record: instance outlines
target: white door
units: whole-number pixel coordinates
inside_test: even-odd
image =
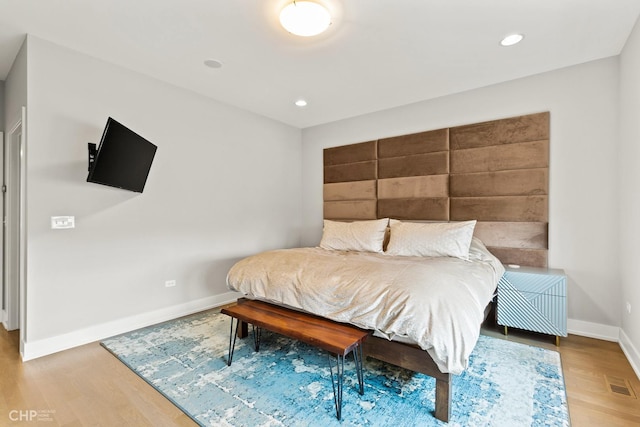
[[[5,254],[6,242],[6,189],[4,181],[4,172],[5,166],[4,162],[5,154],[5,141],[3,132],[0,132],[0,141],[3,163],[3,173],[1,189],[2,199],[2,245],[0,248],[0,258],[2,265],[1,271],[0,300],[0,322],[5,325],[7,316],[6,303],[6,291],[4,274],[6,270],[4,252]]]
[[[23,230],[24,226],[23,215],[23,162],[24,142],[23,125],[24,121],[22,119],[19,123],[15,124],[7,136],[4,146],[4,188],[3,197],[4,201],[3,266],[3,294],[4,311],[3,322],[5,329],[10,330],[20,329],[21,309],[21,299],[23,275]]]

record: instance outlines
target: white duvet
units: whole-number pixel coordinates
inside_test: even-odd
[[[337,321],[376,331],[390,339],[399,338],[414,342],[429,353],[441,371],[459,375],[467,366],[469,357],[478,339],[485,308],[491,299],[504,269],[500,261],[491,254],[477,238],[471,244],[469,261],[448,257],[410,257],[361,252],[337,251],[318,248],[305,248],[274,250],[248,257],[235,264],[228,273],[227,282],[229,288],[249,296],[287,305]]]

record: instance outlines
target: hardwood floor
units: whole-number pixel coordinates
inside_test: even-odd
[[[197,426],[192,420],[97,343],[93,343],[24,363],[20,362],[18,351],[18,332],[8,332],[0,325],[0,426],[177,426]],[[34,421],[29,422],[29,411],[36,411],[33,415]]]
[[[196,426],[194,422],[160,394],[121,363],[97,343],[93,343],[24,363],[20,362],[18,351],[18,332],[6,332],[0,325],[0,426],[40,425],[59,426]],[[606,381],[631,387],[636,396],[640,393],[640,382],[622,352],[618,344],[571,335],[562,339],[560,347],[572,426],[640,426],[640,400],[610,391]],[[509,336],[505,338],[500,328],[491,325],[483,327],[483,334],[556,350],[552,337],[509,329]],[[28,416],[34,416],[33,421],[28,421]],[[23,421],[12,421],[21,417]]]

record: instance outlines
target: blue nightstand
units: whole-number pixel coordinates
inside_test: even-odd
[[[557,269],[546,269],[526,267],[515,268],[506,266],[506,270],[498,285],[497,310],[497,324],[504,326],[505,336],[508,332],[508,327],[512,327],[556,336],[556,345],[559,345],[559,336],[567,337],[567,314],[566,277],[563,270]]]

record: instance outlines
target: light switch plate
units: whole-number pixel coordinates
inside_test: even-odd
[[[51,229],[68,229],[75,228],[75,216],[52,216],[51,219]]]

